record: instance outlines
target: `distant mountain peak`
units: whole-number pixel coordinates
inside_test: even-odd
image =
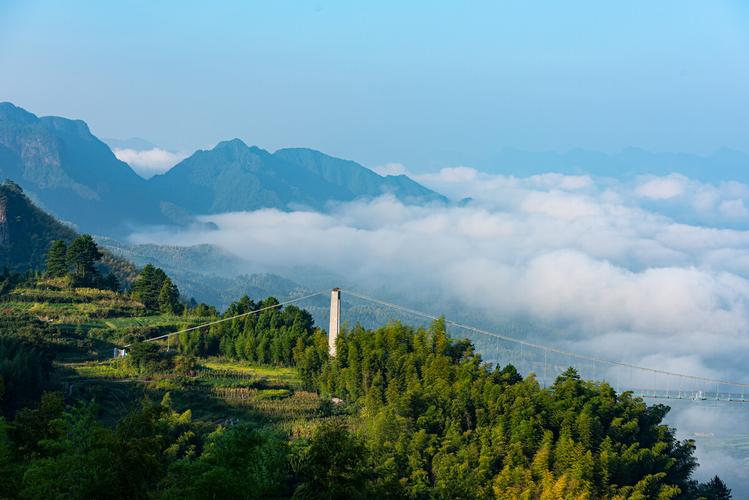
[[[0,102],[0,121],[14,122],[22,124],[30,124],[38,122],[39,118],[35,115],[9,102]]]
[[[201,151],[204,154],[217,154],[221,155],[225,158],[239,159],[248,155],[266,157],[270,156],[269,152],[257,146],[248,146],[245,142],[238,138],[231,139],[219,142],[213,149]]]
[[[231,139],[219,142],[212,150],[233,149],[241,150],[242,149],[249,149],[249,146],[245,142],[238,138]]]

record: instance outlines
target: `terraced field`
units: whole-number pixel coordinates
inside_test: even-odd
[[[117,361],[102,363],[92,362],[61,365],[60,382],[71,398],[94,400],[100,405],[103,419],[114,422],[126,413],[133,401],[137,402],[145,395],[157,401],[169,392],[176,410],[192,409],[193,419],[210,424],[230,424],[246,422],[277,427],[293,434],[305,433],[316,419],[327,418],[333,413],[327,402],[322,401],[316,393],[303,390],[295,369],[259,366],[214,358],[199,364],[194,372],[187,375],[165,374],[143,377],[125,368]]]
[[[65,393],[68,402],[93,401],[98,406],[102,420],[113,423],[123,417],[146,396],[158,401],[168,392],[175,408],[181,411],[190,409],[194,420],[210,425],[244,422],[273,426],[295,434],[306,432],[315,420],[329,417],[339,409],[321,400],[316,393],[305,391],[295,369],[286,367],[260,366],[219,358],[199,359],[194,367],[188,371],[162,370],[146,375],[123,359],[112,359],[113,347],[119,346],[212,321],[216,317],[161,315],[146,315],[142,304],[127,295],[104,290],[81,288],[66,288],[65,283],[54,279],[41,279],[34,283],[14,289],[0,305],[0,329],[22,330],[27,327],[27,335],[41,341],[55,352],[55,386]],[[161,351],[175,355],[176,340],[158,342]]]
[[[56,352],[58,362],[79,362],[91,359],[103,360],[111,356],[113,347],[127,343],[138,338],[145,338],[203,323],[211,319],[195,316],[145,315],[145,309],[141,303],[127,295],[105,290],[86,288],[67,288],[60,279],[42,279],[33,285],[17,287],[6,296],[0,306],[0,329],[31,327],[28,331],[43,332],[45,342],[52,344]]]

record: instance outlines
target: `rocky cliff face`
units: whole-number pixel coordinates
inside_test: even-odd
[[[14,180],[46,209],[62,220],[73,222],[84,231],[103,234],[126,233],[130,225],[164,223],[158,201],[146,197],[146,181],[140,177],[125,163],[118,160],[107,146],[92,134],[85,122],[57,117],[38,117],[9,103],[0,103],[0,176]]]

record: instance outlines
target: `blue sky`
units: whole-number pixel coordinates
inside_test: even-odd
[[[0,100],[9,100],[40,115],[54,114],[85,119],[99,137],[141,137],[173,150],[192,150],[233,136],[269,149],[287,146],[309,146],[374,165],[398,160],[418,169],[418,162],[449,152],[489,155],[507,146],[533,150],[564,150],[575,147],[614,151],[629,145],[664,151],[709,152],[721,146],[749,151],[749,8],[745,2],[700,1],[554,2],[329,2],[325,1],[201,2],[61,2],[0,0]]]

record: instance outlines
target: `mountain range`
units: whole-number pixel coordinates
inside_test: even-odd
[[[191,213],[203,214],[269,208],[307,208],[321,211],[330,201],[351,201],[358,198],[370,198],[389,193],[408,203],[446,202],[446,199],[405,176],[382,176],[354,162],[335,158],[311,149],[284,149],[271,153],[255,146],[249,147],[238,138],[220,143],[209,151],[200,150],[165,173],[149,179],[148,186],[153,197],[180,207],[187,207]]]
[[[85,122],[57,117],[39,117],[10,103],[0,103],[0,175],[13,180],[41,207],[83,231],[108,236],[124,237],[138,225],[184,225],[195,221],[197,215],[265,208],[325,210],[331,202],[343,202],[389,194],[409,204],[446,203],[447,199],[405,176],[381,176],[358,163],[333,157],[312,149],[283,149],[272,153],[237,139],[221,142],[211,150],[199,150],[165,173],[146,180],[139,176],[125,163],[117,159],[109,147],[92,134]]]

